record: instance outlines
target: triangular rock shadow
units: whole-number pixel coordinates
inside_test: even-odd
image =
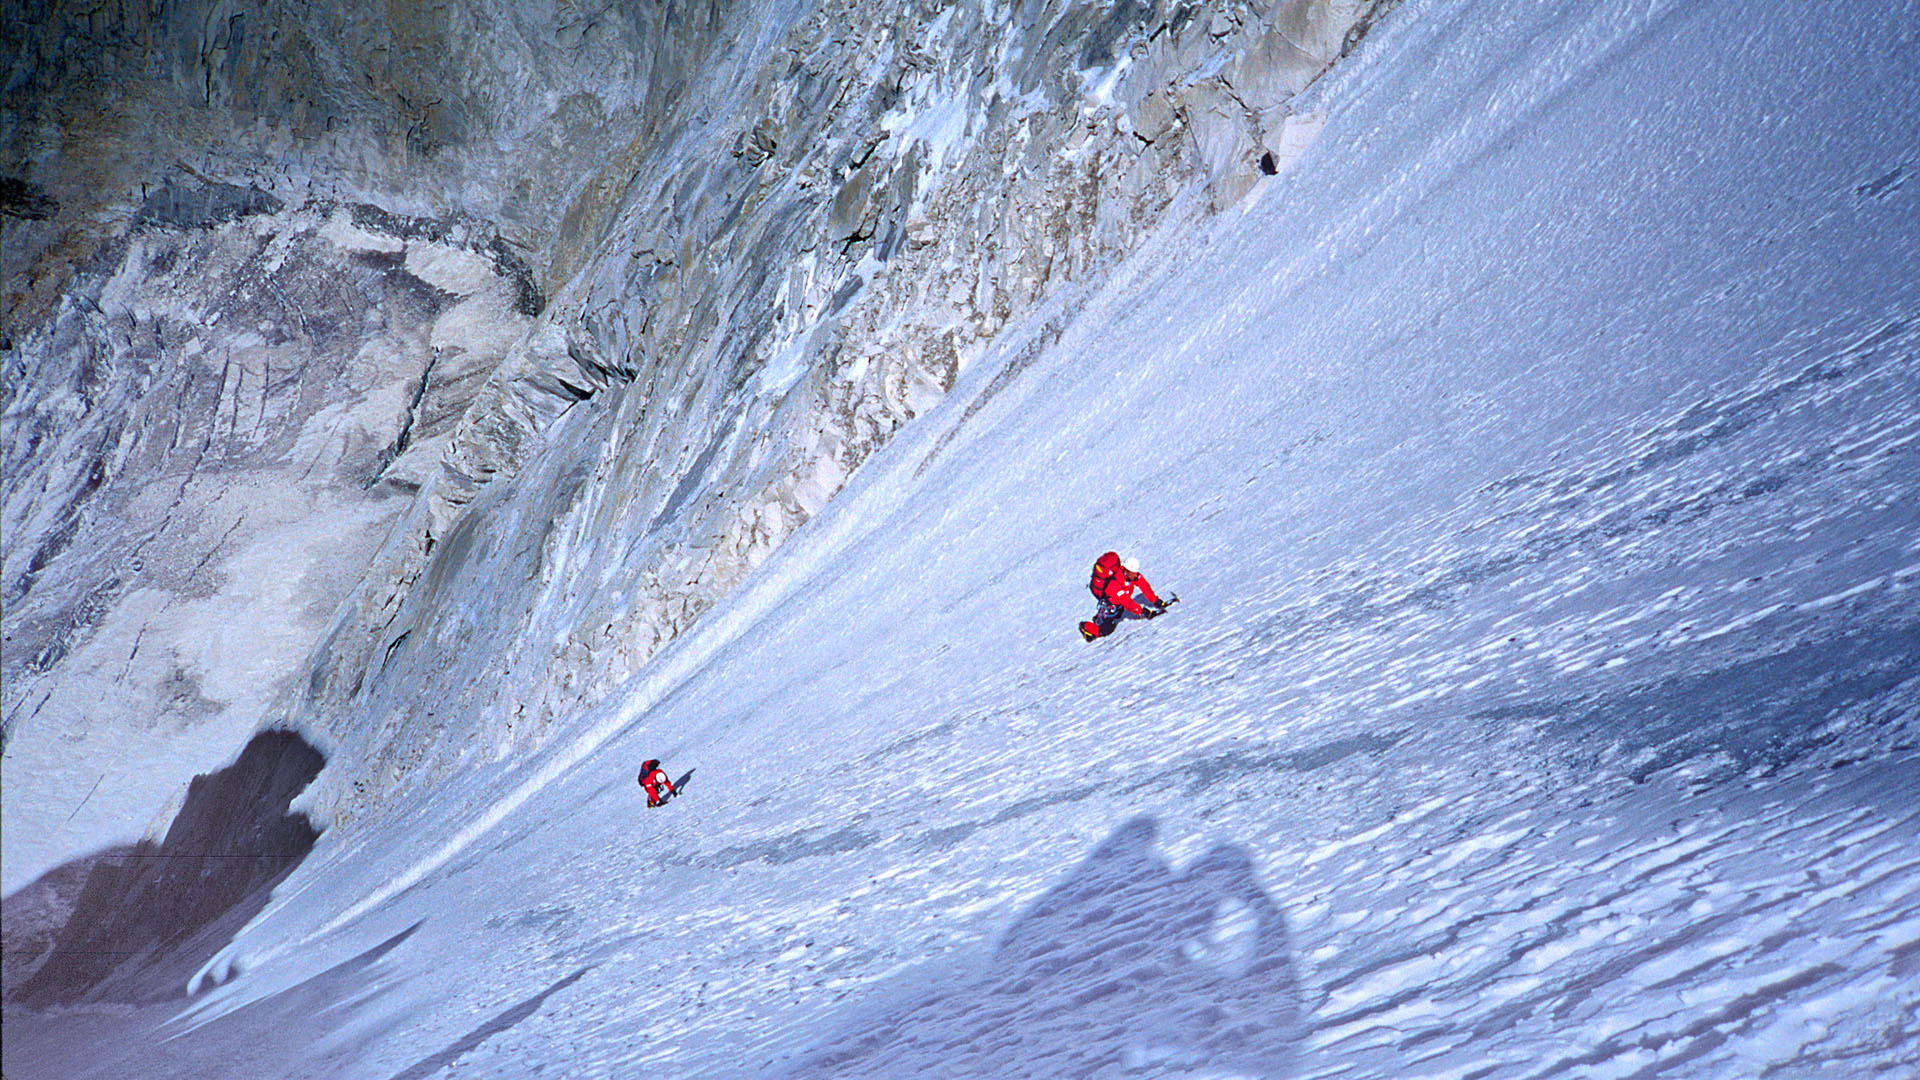
[[[256,734],[232,765],[194,779],[165,839],[93,857],[72,909],[46,957],[9,997],[8,1005],[41,1007],[95,1000],[146,1002],[183,998],[189,976],[267,903],[271,891],[310,851],[319,834],[305,815],[289,812],[290,803],[324,767],[324,757],[295,732],[276,730]],[[43,882],[64,872],[64,867],[49,873]]]

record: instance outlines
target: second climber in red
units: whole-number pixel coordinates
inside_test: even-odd
[[[1089,642],[1112,633],[1122,618],[1154,618],[1166,609],[1146,578],[1140,573],[1138,560],[1130,557],[1124,560],[1115,552],[1109,551],[1098,557],[1088,586],[1100,605],[1094,617],[1079,624],[1083,639]]]

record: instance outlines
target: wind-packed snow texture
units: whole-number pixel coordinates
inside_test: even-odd
[[[419,797],[349,843],[329,835],[209,973],[200,999],[157,1040],[135,1031],[151,1014],[70,1014],[8,1039],[8,1076],[1258,1076],[1263,1077],[1898,1076],[1920,1069],[1920,186],[1920,58],[1911,6],[1408,0],[1307,96],[1328,122],[1298,162],[1201,230],[1160,236],[1054,334],[1010,335],[733,596],[543,754]],[[1134,554],[1179,607],[1091,646],[1076,637],[1091,560],[1109,546]],[[645,756],[695,774],[683,799],[647,811],[633,778]],[[63,1074],[48,1047],[98,1040]]]

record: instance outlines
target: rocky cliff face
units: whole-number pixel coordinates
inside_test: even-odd
[[[9,226],[7,315],[24,302],[36,316],[56,297],[74,260],[123,227],[151,190],[169,179],[209,178],[259,186],[288,201],[314,197],[375,204],[417,217],[469,216],[489,220],[525,249],[545,252],[581,178],[612,139],[644,137],[683,91],[684,72],[701,68],[741,21],[738,3],[525,4],[481,1],[430,5],[292,4],[215,0],[57,0],[7,6],[0,20],[9,49],[4,105],[5,176],[26,184],[14,204],[39,215],[36,227]]]
[[[237,730],[280,721],[313,733],[330,752],[323,816],[344,824],[409,784],[528,746],[640,668],[830,499],[854,469],[1011,327],[1044,337],[1092,283],[1153,231],[1234,206],[1310,139],[1321,118],[1291,112],[1290,98],[1340,57],[1391,0],[1025,2],[527,5],[471,1],[413,11],[226,4],[70,5],[7,33],[25,43],[7,95],[7,357],[6,719],[10,805],[25,761],[51,759],[102,703],[172,731],[216,716]],[[152,786],[107,807],[122,814],[165,801]],[[244,636],[220,651],[202,647],[217,623]]]
[[[5,719],[8,814],[32,810],[37,799],[66,805],[51,821],[82,839],[99,820],[118,821],[138,839],[142,825],[176,799],[188,778],[222,764],[268,714],[399,515],[428,477],[475,389],[529,324],[535,301],[525,266],[482,224],[402,219],[368,207],[311,201],[293,210],[253,187],[163,185],[124,232],[105,244],[62,295],[56,312],[6,353],[4,480]],[[61,840],[10,818],[8,843]]]

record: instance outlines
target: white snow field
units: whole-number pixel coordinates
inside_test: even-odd
[[[1909,1077],[1920,1075],[1920,15],[1912,4],[1406,0],[1303,103],[1327,123],[1298,160],[1220,218],[1162,235],[1094,294],[1065,297],[975,365],[742,588],[540,756],[475,773],[320,845],[212,967],[187,1011],[96,1007],[8,1025],[7,1077],[296,1077]],[[1088,646],[1076,635],[1090,562],[1108,547],[1135,554],[1176,608]],[[633,778],[647,756],[693,776],[683,799],[648,811]]]

